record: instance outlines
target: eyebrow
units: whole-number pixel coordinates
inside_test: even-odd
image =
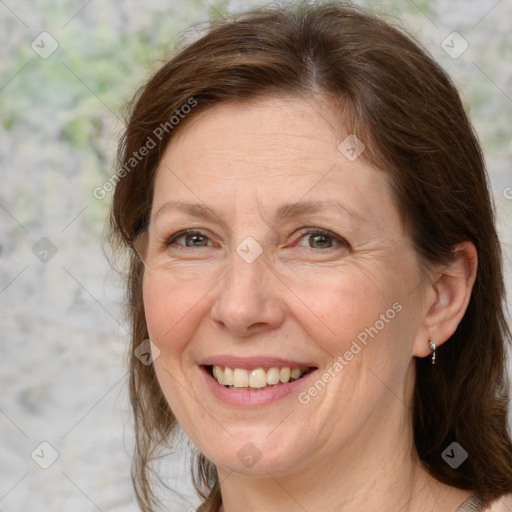
[[[363,218],[359,213],[336,201],[332,200],[327,200],[325,201],[310,201],[285,204],[278,209],[273,220],[275,223],[288,218],[298,217],[310,214],[322,212],[324,211],[335,210],[348,215],[356,219],[362,220]]]
[[[190,203],[175,201],[170,201],[163,204],[152,216],[152,221],[154,221],[168,210],[176,209],[190,216],[206,219],[219,218],[212,209],[201,203]]]
[[[275,224],[285,219],[292,218],[325,211],[336,210],[355,219],[364,220],[364,217],[359,213],[336,201],[330,200],[324,201],[309,201],[285,204],[279,207],[272,219],[272,224]],[[170,201],[163,204],[155,213],[152,217],[152,221],[154,221],[168,210],[176,209],[190,216],[207,220],[221,220],[221,216],[209,207],[204,204],[198,203],[191,203],[176,201]]]

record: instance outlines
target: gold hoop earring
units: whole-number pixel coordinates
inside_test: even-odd
[[[431,337],[429,337],[429,341],[428,339],[430,349],[432,350],[432,365],[435,365],[436,347],[436,345],[434,339]]]

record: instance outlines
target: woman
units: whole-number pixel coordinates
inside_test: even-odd
[[[500,253],[482,153],[454,86],[439,66],[402,31],[364,11],[334,3],[265,10],[221,22],[166,63],[145,85],[134,100],[119,151],[119,177],[110,218],[115,242],[132,249],[128,285],[133,332],[130,387],[137,439],[133,479],[142,511],[152,511],[157,501],[150,486],[151,463],[181,427],[199,450],[194,483],[204,499],[201,511],[267,510],[414,511],[510,510],[506,495],[512,492],[512,445],[507,425],[507,382],[504,361],[507,336]]]

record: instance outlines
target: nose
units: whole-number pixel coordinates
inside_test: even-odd
[[[234,252],[231,268],[218,285],[220,288],[212,306],[211,313],[212,320],[221,328],[238,337],[248,337],[260,333],[278,328],[284,321],[284,310],[278,291],[280,282],[272,272],[262,255],[252,262],[248,263]]]

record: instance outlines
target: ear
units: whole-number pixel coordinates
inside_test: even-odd
[[[418,357],[427,357],[431,352],[428,341],[430,336],[438,347],[451,337],[462,319],[469,303],[476,276],[478,259],[476,248],[473,243],[466,241],[455,246],[452,261],[447,265],[440,267],[434,274],[425,291],[425,314],[422,328],[418,332],[418,336],[414,343],[413,354]]]

